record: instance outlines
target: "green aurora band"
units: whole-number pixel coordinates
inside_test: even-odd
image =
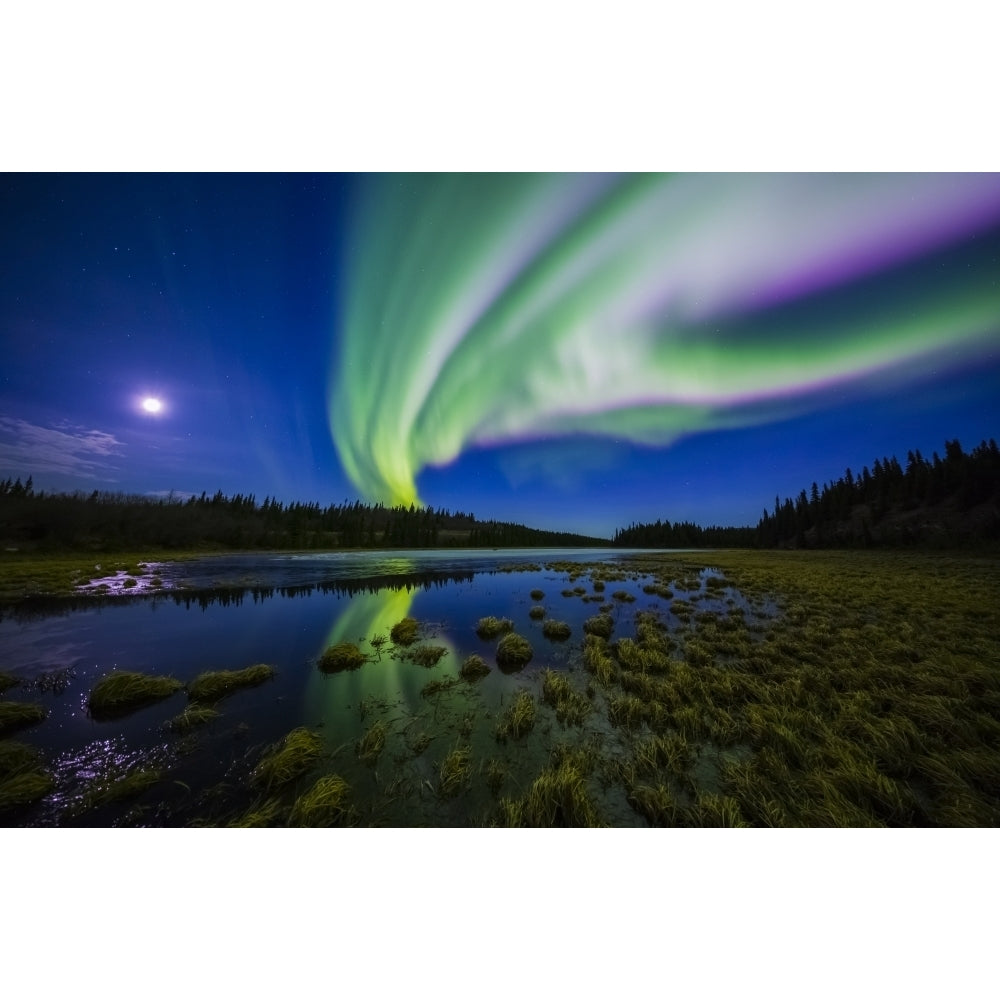
[[[995,344],[1000,328],[1000,289],[993,269],[917,282],[875,284],[878,277],[1000,221],[1000,175],[573,175],[376,175],[363,177],[347,237],[343,310],[327,400],[330,426],[344,469],[367,499],[393,504],[419,503],[416,477],[425,466],[449,464],[466,449],[580,434],[662,446],[692,432],[764,422],[822,405],[830,390],[909,380],[936,366],[965,363]],[[835,293],[860,288],[828,308]]]

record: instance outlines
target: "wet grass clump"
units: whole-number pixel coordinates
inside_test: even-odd
[[[485,774],[486,785],[495,795],[503,785],[508,777],[508,770],[507,766],[503,761],[496,758],[492,758],[486,763]]]
[[[12,675],[4,672],[0,672],[0,693],[19,684],[19,679]]]
[[[499,618],[492,616],[488,616],[479,619],[475,630],[477,635],[482,639],[492,639],[504,633],[510,633],[513,629],[513,623],[511,619],[505,618]]]
[[[503,743],[510,737],[517,738],[529,732],[534,726],[536,715],[536,705],[533,697],[524,691],[519,691],[511,704],[501,715],[496,728],[496,738]]]
[[[191,702],[214,703],[241,688],[257,686],[274,677],[275,667],[267,664],[257,664],[235,671],[222,670],[202,673],[188,685],[188,695]]]
[[[411,649],[407,657],[418,665],[425,667],[432,667],[436,665],[444,655],[448,654],[448,650],[445,646],[421,645]]]
[[[251,775],[251,784],[269,790],[283,786],[305,774],[319,759],[325,746],[321,737],[307,729],[300,727],[287,734],[281,742],[267,751],[261,758]]]
[[[199,704],[190,704],[183,711],[166,723],[166,727],[169,731],[177,733],[186,733],[219,717],[219,712],[211,706]]]
[[[567,677],[563,674],[547,668],[542,675],[542,690],[543,700],[555,709],[558,721],[564,724],[580,725],[592,710],[593,706],[586,696],[575,691]]]
[[[346,800],[350,791],[350,785],[336,773],[320,777],[307,792],[297,798],[289,816],[288,825],[294,827],[330,827],[342,823],[347,816]]]
[[[528,613],[530,618],[534,620],[539,620],[544,619],[546,612],[545,606],[537,605],[531,607]]]
[[[536,778],[528,792],[520,799],[501,799],[498,808],[499,825],[514,827],[598,827],[604,825],[600,813],[587,788],[587,774],[589,766],[584,754],[556,754],[556,763],[548,767]]]
[[[564,641],[570,638],[571,634],[571,629],[569,625],[563,621],[553,620],[545,620],[542,627],[543,635],[547,638],[554,641]]]
[[[530,593],[530,597],[535,601],[539,601],[543,599],[545,595],[543,590],[538,589],[533,589]]]
[[[22,771],[0,781],[0,814],[30,805],[39,800],[55,788],[55,781],[49,773],[41,769],[32,769]]]
[[[364,763],[374,763],[378,758],[384,749],[387,735],[387,726],[380,720],[374,723],[362,736],[356,746],[357,755]]]
[[[458,679],[454,677],[439,679],[434,679],[423,686],[420,691],[421,697],[430,697],[448,689],[458,683]]]
[[[84,812],[139,796],[164,778],[162,772],[154,768],[139,768],[124,774],[114,774],[93,784],[84,795],[77,807],[77,811]]]
[[[610,614],[602,613],[586,619],[583,625],[583,630],[586,634],[598,636],[604,639],[609,639],[614,628],[614,622]]]
[[[4,735],[22,728],[40,723],[45,719],[46,713],[43,706],[33,703],[10,701],[0,701],[0,735]]]
[[[518,670],[532,660],[533,650],[527,639],[517,633],[511,632],[502,638],[498,644],[496,658],[498,666],[504,670]]]
[[[183,687],[180,681],[172,677],[121,671],[112,673],[101,678],[92,689],[88,699],[88,708],[92,717],[99,720],[116,718],[171,696]]]
[[[406,617],[392,627],[390,631],[390,637],[392,642],[397,645],[407,646],[413,643],[416,639],[418,631],[418,624],[417,620],[410,617]]]
[[[441,764],[439,774],[439,791],[442,797],[451,797],[458,793],[468,781],[471,771],[471,750],[467,747],[459,747],[448,753]]]
[[[369,659],[354,643],[344,641],[330,646],[322,653],[317,662],[318,668],[325,673],[334,673],[358,669]]]
[[[633,602],[637,599],[626,590],[617,590],[612,593],[612,598],[617,601],[626,603]]]
[[[476,654],[472,654],[465,659],[462,664],[459,672],[461,677],[468,681],[476,680],[486,676],[491,670],[484,658]]]

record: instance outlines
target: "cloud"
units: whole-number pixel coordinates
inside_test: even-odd
[[[90,478],[100,477],[115,466],[107,460],[122,454],[123,444],[111,434],[101,431],[63,423],[55,427],[44,427],[19,419],[0,416],[0,470],[23,471],[28,474],[45,473],[57,473]]]

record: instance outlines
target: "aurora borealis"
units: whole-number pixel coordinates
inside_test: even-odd
[[[418,502],[553,530],[607,537],[632,520],[751,525],[774,499],[915,447],[928,456],[952,437],[968,447],[994,435],[1000,383],[1000,174],[369,175],[311,174],[7,174],[0,183],[2,342],[0,377],[0,477],[33,477],[36,490],[124,491],[174,499],[218,491],[291,502]]]
[[[339,352],[331,369],[329,423],[344,469],[364,497],[394,505],[419,501],[417,479],[424,467],[448,465],[468,449],[583,435],[663,447],[692,432],[746,428],[825,408],[831,400],[889,386],[898,389],[996,353],[1000,324],[997,259],[946,267],[934,254],[1000,223],[1000,178],[994,175],[723,175],[679,176],[431,175],[365,177],[350,217]]]

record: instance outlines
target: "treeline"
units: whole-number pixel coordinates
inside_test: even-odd
[[[185,499],[149,497],[98,491],[89,494],[35,492],[31,478],[25,482],[0,479],[0,543],[6,548],[34,551],[123,551],[147,548],[172,549],[298,549],[321,550],[355,548],[502,547],[581,546],[607,544],[607,540],[567,533],[544,531],[508,522],[478,521],[473,514],[432,507],[368,505],[355,501],[321,507],[319,503],[284,503],[268,496],[259,504],[254,495],[224,496],[222,492]]]
[[[1000,451],[994,438],[965,453],[958,440],[946,441],[944,458],[935,451],[929,460],[918,450],[908,452],[905,469],[896,457],[884,457],[856,474],[848,467],[843,476],[820,487],[816,482],[793,498],[776,497],[773,510],[764,510],[756,528],[703,528],[687,522],[672,524],[668,521],[630,526],[615,533],[614,545],[633,547],[742,547],[765,548],[901,547],[952,547],[1000,540]]]

